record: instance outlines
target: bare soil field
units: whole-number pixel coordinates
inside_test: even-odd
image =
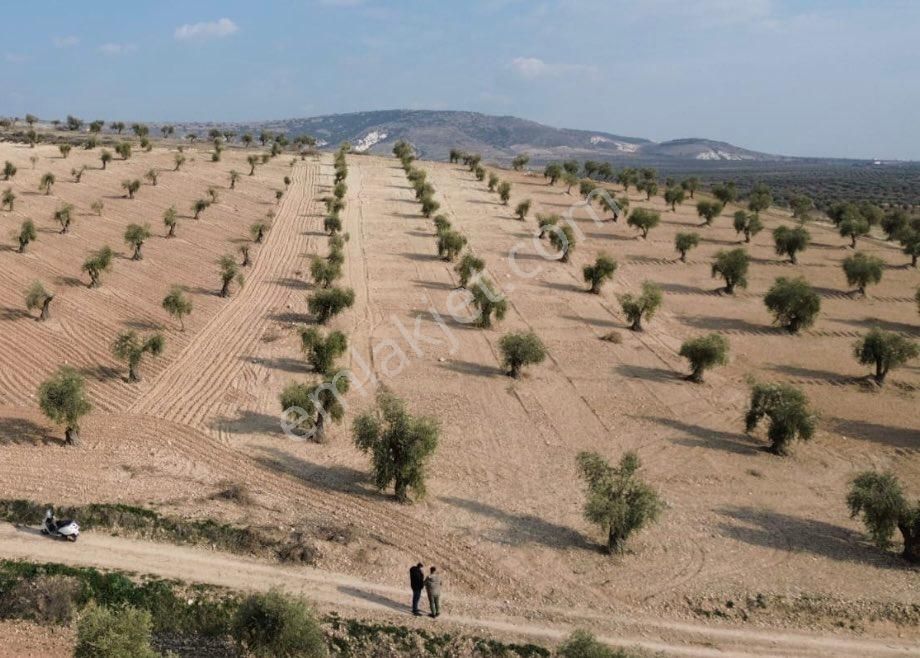
[[[750,285],[733,296],[721,294],[709,266],[716,251],[740,245],[728,210],[705,229],[689,201],[672,213],[661,201],[630,191],[631,203],[662,212],[662,223],[644,241],[621,221],[597,223],[580,207],[574,213],[583,235],[568,264],[546,260],[535,246],[533,212],[566,212],[578,199],[535,175],[502,171],[514,187],[507,207],[461,166],[421,161],[444,211],[508,296],[506,320],[485,331],[451,319],[451,306],[462,300],[452,264],[437,259],[433,224],[421,216],[398,160],[349,155],[345,285],[355,288],[356,305],[330,323],[349,335],[347,363],[356,376],[343,424],[330,427],[325,445],[292,441],[281,431],[278,395],[288,381],[310,377],[295,329],[308,321],[309,255],[326,253],[321,200],[333,183],[330,157],[295,162],[283,154],[247,177],[246,150],[228,149],[216,164],[205,151],[188,150],[183,170],[173,173],[173,153],[159,147],[99,170],[98,151],[74,150],[66,160],[50,147],[0,144],[0,158],[17,164],[15,210],[0,215],[0,495],[63,503],[126,502],[197,517],[309,529],[321,548],[318,566],[391,587],[403,587],[407,566],[419,560],[443,569],[448,590],[530,610],[575,608],[605,617],[614,613],[919,638],[918,620],[896,626],[885,611],[918,603],[920,571],[870,545],[843,502],[849,481],[862,468],[892,469],[915,497],[920,494],[920,363],[895,371],[881,391],[861,380],[868,372],[852,358],[852,342],[875,324],[917,338],[920,328],[914,294],[920,278],[895,245],[863,238],[860,249],[886,259],[884,278],[864,300],[850,295],[839,263],[852,251],[830,225],[811,224],[812,244],[792,266],[775,255],[769,229],[792,220],[781,211],[763,214],[767,230],[752,239]],[[406,399],[411,410],[441,420],[441,441],[431,465],[426,500],[402,507],[372,487],[365,458],[350,441],[350,419],[369,404],[379,382]],[[603,537],[582,519],[583,491],[574,466],[578,451],[595,450],[614,460],[627,449],[639,451],[646,477],[669,503],[660,523],[640,533],[623,556],[611,557],[598,550]],[[819,435],[784,459],[765,452],[766,438],[743,434],[749,376],[800,385],[821,417]],[[35,403],[37,385],[64,362],[86,374],[94,409],[82,425],[82,446],[66,449]],[[823,297],[817,325],[795,337],[774,326],[761,298],[776,276],[804,274]],[[218,297],[217,259],[248,241],[248,227],[271,209],[277,214],[263,244],[255,246],[245,285],[228,299]],[[532,328],[547,345],[550,358],[518,381],[503,375],[496,345],[504,332]],[[716,330],[731,343],[731,361],[697,385],[681,379],[689,371],[677,352],[684,339]],[[164,331],[165,355],[144,360],[141,382],[132,385],[110,348],[118,330]],[[645,279],[664,288],[663,308],[640,334],[628,331],[615,295],[637,290]],[[614,256],[621,267],[600,295],[586,294],[580,269],[602,251]],[[107,243],[119,254],[100,288],[90,289],[79,268],[88,252]],[[39,323],[24,310],[23,291],[36,278],[55,291],[51,321]],[[182,332],[159,305],[172,284],[183,285],[196,305]],[[121,235],[131,221],[153,227],[142,261],[132,261]],[[9,236],[26,217],[36,221],[39,239],[20,255]],[[121,180],[141,177],[151,166],[161,170],[157,187],[145,183],[134,200],[122,197]],[[255,504],[244,507],[212,497],[230,481],[254,493]],[[693,228],[702,242],[682,264],[673,249],[674,233]],[[76,206],[76,222],[68,234],[59,234],[52,213],[63,202]],[[166,239],[160,216],[173,203],[182,216],[176,238]],[[194,221],[189,208],[212,185],[220,200]],[[526,197],[535,205],[527,222],[515,220],[511,209]],[[39,178],[48,170],[58,178],[51,195],[38,193]],[[77,185],[68,172],[83,162],[91,167]],[[286,174],[294,180],[279,204],[274,198]],[[244,174],[234,190],[227,189],[231,168]],[[620,344],[600,340],[613,330],[622,334]],[[97,198],[106,204],[100,217],[89,210]],[[772,604],[751,605],[759,593]]]

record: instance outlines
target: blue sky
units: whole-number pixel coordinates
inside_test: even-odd
[[[562,127],[585,128],[660,140],[682,137],[708,137],[759,150],[794,155],[920,159],[920,2],[909,0],[511,0],[303,0],[96,2],[5,3],[2,14],[6,28],[0,47],[0,114],[138,120],[253,120],[392,108],[462,109],[519,116]]]

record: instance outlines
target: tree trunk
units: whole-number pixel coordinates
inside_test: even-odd
[[[888,368],[883,364],[881,360],[876,360],[876,373],[874,378],[876,382],[879,386],[883,386],[886,377],[888,372]]]
[[[750,231],[745,231],[745,243],[750,243],[751,239],[751,235]]]
[[[703,368],[700,366],[695,366],[692,372],[688,378],[691,381],[697,383],[703,383]]]
[[[633,322],[629,329],[636,331],[643,331],[641,320],[642,319],[640,314]]]
[[[793,252],[794,253],[790,253],[790,260],[791,264],[797,264],[797,259],[795,253]]]
[[[594,294],[599,294],[600,290],[600,281],[597,279],[593,279],[592,282],[590,289],[590,292]]]
[[[608,532],[607,553],[612,555],[621,552],[623,539],[612,527]]]
[[[69,427],[65,431],[65,445],[71,446],[75,446],[75,447],[80,445],[80,441],[77,428]]]
[[[141,380],[137,371],[137,364],[129,364],[129,370],[128,381],[133,383]]]
[[[395,497],[398,502],[403,503],[409,503],[408,490],[406,483],[398,475],[395,480],[394,487]]]
[[[855,249],[856,247],[857,241],[856,243],[857,239],[856,235],[852,235],[851,238],[851,248]]]
[[[914,254],[912,255],[911,266],[913,267],[917,267],[918,261],[918,254]]]
[[[27,241],[20,239],[19,242],[19,253],[25,253],[26,247],[28,243]]]
[[[43,303],[42,308],[39,319],[42,321],[48,320],[50,317],[50,304],[53,299],[53,296],[47,296]]]
[[[509,376],[515,379],[518,379],[520,375],[520,371],[521,367],[519,363],[512,361],[510,364]]]
[[[324,416],[322,412],[319,412],[314,425],[315,429],[313,436],[314,443],[325,443],[326,439],[324,421]]]
[[[734,292],[734,282],[728,281],[726,281],[725,291],[729,294],[733,294]]]
[[[226,298],[229,294],[229,290],[231,279],[224,279],[223,281],[222,288],[219,294],[220,296]]]
[[[681,251],[680,254],[680,258],[681,262],[686,263],[686,251]]]
[[[920,563],[920,533],[913,531],[910,525],[905,522],[899,522],[898,527],[902,535],[904,543],[904,548],[902,554],[903,558],[912,563]]]
[[[169,227],[169,229],[168,233],[166,237],[169,238],[175,237],[175,224],[174,224]]]
[[[141,245],[135,245],[134,248],[134,253],[132,257],[132,260],[142,260],[143,258],[141,251]]]

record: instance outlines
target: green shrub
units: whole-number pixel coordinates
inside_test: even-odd
[[[327,654],[323,632],[307,603],[303,599],[286,596],[277,591],[251,595],[242,601],[233,620],[232,635],[241,651],[257,658],[324,658]]]
[[[150,646],[152,624],[150,613],[129,606],[115,609],[90,605],[83,613],[77,625],[77,638],[74,654],[75,658],[156,658],[157,655]]]

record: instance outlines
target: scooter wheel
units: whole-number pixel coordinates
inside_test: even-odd
[[[67,541],[72,542],[76,542],[77,540],[77,536],[76,536],[71,535],[66,537]]]

